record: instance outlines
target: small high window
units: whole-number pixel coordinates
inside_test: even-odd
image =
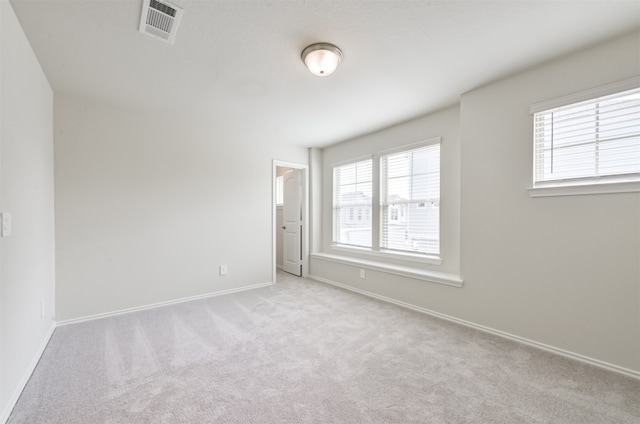
[[[541,187],[553,185],[596,184],[614,182],[640,180],[640,87],[575,103],[534,112],[534,187]]]

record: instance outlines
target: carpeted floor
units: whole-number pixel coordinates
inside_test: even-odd
[[[118,316],[58,328],[8,421],[12,424],[25,423],[244,423],[640,423],[640,381],[598,369],[581,363],[316,282],[280,275],[276,286]]]

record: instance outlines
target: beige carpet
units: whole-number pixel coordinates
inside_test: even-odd
[[[640,423],[640,382],[558,356],[316,282],[286,276],[275,286],[57,328],[36,370],[9,419],[9,423],[381,423]]]

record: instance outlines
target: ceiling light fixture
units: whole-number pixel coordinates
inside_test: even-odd
[[[302,52],[301,58],[311,73],[318,76],[327,76],[333,73],[343,58],[343,53],[337,46],[327,43],[315,43],[305,48]]]

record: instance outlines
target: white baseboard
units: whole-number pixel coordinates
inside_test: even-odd
[[[454,317],[381,295],[327,279],[309,274],[309,278],[317,281],[335,286],[409,309],[452,322],[505,338],[556,354],[598,367],[634,378],[640,379],[640,372],[622,367],[569,351],[532,340],[495,329]]]
[[[20,396],[30,378],[38,363],[56,328],[56,324],[53,322],[35,355],[18,385],[15,389],[8,403],[5,407],[0,416],[0,423],[4,424],[8,419]]]
[[[225,290],[199,295],[193,296],[167,301],[135,307],[109,312],[82,317],[59,321],[56,324],[56,326],[61,326],[94,320],[114,316],[136,312],[181,303],[202,299],[224,295],[244,291],[250,290],[273,285],[272,281],[265,283],[261,283],[243,287]]]

